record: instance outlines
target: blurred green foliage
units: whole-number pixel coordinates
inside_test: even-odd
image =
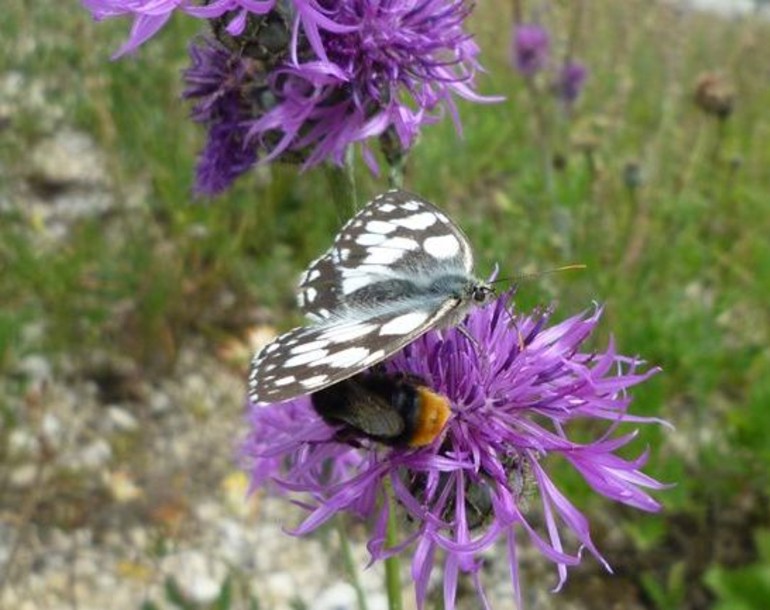
[[[717,593],[718,601],[714,606],[715,610],[749,610],[765,607],[770,596],[770,530],[759,530],[757,534],[757,545],[762,563],[731,569],[719,566],[714,567],[706,574],[706,582]]]

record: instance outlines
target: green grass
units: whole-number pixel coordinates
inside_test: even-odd
[[[766,85],[770,24],[674,14],[644,1],[621,2],[587,2],[576,49],[591,70],[589,85],[573,116],[568,118],[545,96],[531,97],[507,62],[508,26],[495,3],[481,3],[474,22],[489,73],[479,79],[482,92],[506,94],[505,103],[489,105],[460,104],[465,137],[458,139],[449,120],[427,129],[407,168],[406,186],[449,208],[475,243],[482,276],[499,263],[504,276],[548,270],[570,263],[585,263],[588,268],[521,281],[516,302],[521,308],[558,301],[557,316],[567,316],[600,300],[606,307],[601,337],[614,336],[622,352],[640,355],[664,372],[635,392],[637,412],[666,417],[695,440],[685,457],[660,430],[645,431],[642,440],[652,446],[651,472],[678,487],[660,495],[668,514],[697,514],[734,505],[742,493],[762,496],[770,459],[770,359],[769,342],[770,232],[770,89]],[[15,42],[0,57],[0,75],[17,72],[28,86],[42,87],[47,102],[62,114],[51,121],[39,106],[24,104],[0,135],[0,197],[14,200],[19,194],[10,186],[26,178],[28,151],[62,126],[89,132],[104,152],[111,182],[119,201],[128,202],[146,187],[140,207],[122,206],[106,231],[102,221],[83,222],[64,245],[41,249],[24,214],[4,213],[0,227],[0,365],[11,371],[24,354],[42,352],[78,356],[105,343],[162,373],[172,366],[180,345],[197,335],[211,342],[245,330],[235,313],[260,305],[277,327],[288,327],[297,317],[292,310],[294,277],[325,246],[341,220],[328,200],[328,182],[319,170],[298,175],[292,167],[268,168],[242,180],[226,195],[213,202],[195,202],[190,194],[195,155],[203,137],[179,99],[186,41],[198,25],[178,18],[135,56],[111,63],[108,58],[126,34],[127,23],[93,24],[74,1],[55,5],[6,0],[0,39]],[[705,71],[721,71],[736,88],[735,113],[722,124],[692,103],[694,82]],[[378,192],[385,184],[358,168],[358,187],[363,197]],[[573,15],[564,6],[551,15],[554,31],[565,31]],[[236,306],[223,312],[216,308],[223,291],[234,295]],[[637,188],[627,184],[629,167],[638,168],[643,181]],[[29,337],[20,331],[34,322],[44,324],[45,332]],[[543,112],[550,135],[546,140],[537,128],[537,112]],[[555,152],[567,160],[563,170],[549,164]],[[716,435],[700,439],[697,427],[706,426]],[[580,506],[593,502],[589,493],[581,491]]]

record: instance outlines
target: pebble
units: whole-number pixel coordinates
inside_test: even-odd
[[[36,126],[41,132],[54,131],[66,112],[60,103],[53,103],[52,96],[43,80],[30,78],[28,74],[20,71],[8,71],[0,76],[0,116],[5,120],[13,122],[18,115],[34,115],[36,122]],[[17,36],[18,40],[32,39],[32,36]],[[10,42],[14,42],[12,36]]]
[[[35,480],[37,471],[37,465],[30,463],[26,463],[12,469],[9,478],[9,484],[13,487],[21,489],[30,487]]]
[[[390,605],[386,594],[381,592],[376,592],[367,594],[367,606],[368,610],[388,610]],[[408,610],[412,605],[412,597],[406,595],[404,602]]]
[[[107,418],[109,427],[114,431],[125,432],[131,432],[136,431],[139,427],[139,423],[136,417],[124,409],[116,406],[112,406],[107,409]]]
[[[256,555],[258,547],[252,533],[235,520],[225,519],[216,524],[216,528],[219,535],[219,553],[224,560],[233,565],[238,565],[241,570],[253,571],[256,566]]]
[[[35,457],[39,450],[39,444],[37,439],[32,432],[24,428],[15,428],[8,433],[7,444],[8,457],[12,459],[17,459],[25,457]]]
[[[18,366],[18,372],[34,382],[41,382],[50,380],[52,376],[51,362],[42,355],[34,354],[28,354],[19,361]]]
[[[272,608],[280,604],[286,604],[298,596],[298,588],[291,574],[283,571],[270,573],[256,585],[255,592],[258,596],[260,603],[264,603],[267,608]]]
[[[179,588],[181,594],[189,601],[196,604],[210,604],[219,596],[226,577],[226,569],[223,563],[198,550],[188,550],[163,558],[161,569],[167,576],[172,577]]]
[[[93,471],[99,471],[106,467],[112,458],[113,453],[112,448],[106,440],[99,438],[87,444],[71,458],[69,465],[74,468]]]
[[[113,499],[118,503],[128,503],[139,499],[143,497],[144,493],[134,480],[130,473],[123,471],[117,471],[103,475],[104,485],[109,491]]]
[[[63,444],[65,440],[64,427],[60,418],[56,415],[50,412],[43,414],[40,425],[42,434],[46,439],[47,443],[54,448],[60,448]]]
[[[310,605],[310,610],[358,610],[356,591],[353,586],[344,582],[336,582],[321,592]]]
[[[173,404],[169,395],[161,392],[153,392],[149,398],[148,403],[151,413],[158,415],[162,415],[172,410]]]
[[[93,185],[104,184],[107,173],[104,163],[104,158],[89,135],[68,128],[55,133],[50,137],[38,143],[32,150],[29,157],[31,174],[38,180],[60,185],[70,184]],[[77,206],[81,205],[73,199],[70,203]]]

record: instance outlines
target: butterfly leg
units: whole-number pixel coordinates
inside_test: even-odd
[[[484,350],[482,350],[480,344],[467,328],[463,322],[456,327],[459,333],[465,337],[472,346],[480,360],[484,365],[486,371],[489,367],[489,362],[488,353]]]

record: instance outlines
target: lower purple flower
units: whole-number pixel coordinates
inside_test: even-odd
[[[300,500],[310,513],[295,531],[299,536],[310,532],[339,513],[346,512],[373,522],[368,547],[375,561],[413,547],[412,570],[418,608],[425,606],[430,575],[439,559],[443,558],[444,608],[454,610],[459,574],[470,574],[484,608],[489,608],[480,580],[481,553],[499,541],[506,543],[517,607],[521,607],[516,537],[522,532],[557,566],[560,588],[567,576],[567,567],[578,564],[584,548],[610,569],[590,538],[588,519],[563,495],[545,469],[545,458],[556,455],[566,459],[596,492],[618,502],[646,511],[659,511],[660,505],[644,489],[662,489],[664,485],[641,472],[648,453],[628,461],[616,453],[636,437],[636,432],[615,435],[619,424],[663,422],[630,414],[627,390],[651,377],[658,369],[640,370],[641,361],[616,354],[612,341],[604,353],[580,351],[600,319],[601,308],[549,326],[550,312],[512,315],[508,308],[510,295],[504,295],[487,308],[474,310],[464,322],[465,330],[452,329],[428,332],[386,363],[387,373],[409,373],[449,399],[452,414],[442,433],[429,445],[418,449],[385,447],[362,437],[352,445],[340,442],[340,431],[328,425],[313,409],[308,396],[271,406],[249,406],[250,432],[241,450],[255,489],[268,484]],[[385,548],[385,532],[390,504],[383,499],[387,487],[392,487],[398,508],[408,516],[409,528],[396,548]],[[571,425],[576,421],[605,420],[608,428],[593,442],[579,442],[570,438]],[[569,549],[564,533],[577,542]]]
[[[575,102],[580,95],[583,89],[588,76],[588,70],[585,65],[577,61],[569,61],[563,66],[559,75],[554,84],[554,89],[556,96],[569,106]]]

